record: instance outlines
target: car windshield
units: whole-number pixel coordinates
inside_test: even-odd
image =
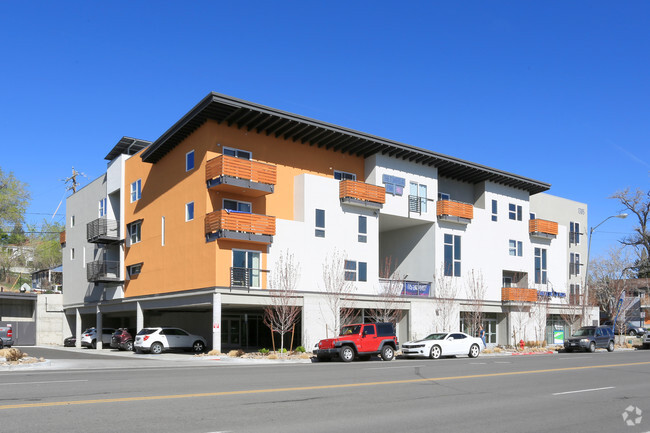
[[[424,338],[424,340],[442,340],[448,335],[445,333],[433,333],[435,334],[431,334]]]
[[[594,331],[596,331],[592,328],[581,328],[573,334],[573,335],[577,337],[584,336],[590,336],[594,335]]]
[[[361,325],[348,325],[350,326],[345,326],[341,328],[341,331],[339,335],[344,336],[342,335],[346,335],[359,334],[361,329]]]

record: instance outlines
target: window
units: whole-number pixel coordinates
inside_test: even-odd
[[[161,246],[165,246],[165,218],[163,215],[161,218]]]
[[[185,221],[192,221],[194,218],[194,202],[190,202],[185,205]]]
[[[570,222],[569,243],[572,244],[579,245],[580,243],[580,224],[577,222]]]
[[[383,174],[382,177],[382,181],[385,187],[387,194],[397,195],[398,196],[402,196],[405,185],[405,180],[404,178]]]
[[[572,305],[578,305],[580,300],[580,285],[578,284],[570,284],[569,304]]]
[[[502,283],[504,288],[508,288],[513,287],[512,284],[512,277],[507,276],[503,276],[505,277],[502,277]]]
[[[441,200],[450,200],[450,194],[441,192],[439,192],[438,195],[438,199]]]
[[[509,240],[509,255],[512,256],[519,256],[519,257],[523,256],[523,241]]]
[[[536,218],[536,214],[531,212],[529,215],[530,219],[531,220],[535,220]]]
[[[365,243],[367,242],[367,217],[365,216],[359,216],[358,219],[358,242]]]
[[[71,215],[70,220],[70,226],[72,229],[75,225],[75,215]]]
[[[131,190],[130,188],[131,196],[130,194],[131,199],[131,203],[136,201],[140,199],[141,197],[141,179],[138,179],[138,180],[132,183],[131,184]]]
[[[100,200],[99,201],[99,216],[100,218],[106,216],[107,212],[107,200],[108,199],[104,198]]]
[[[133,265],[127,267],[127,270],[129,277],[133,277],[141,273],[142,263],[137,264]]]
[[[510,203],[509,206],[509,219],[512,220],[522,221],[522,206],[513,204],[514,203]]]
[[[74,260],[75,258],[75,249],[73,248],[71,248],[70,252],[70,256],[71,260]]]
[[[414,182],[410,182],[410,189],[409,202],[410,210],[416,212],[423,213],[427,213],[427,186]]]
[[[252,287],[260,287],[261,281],[260,275],[261,273],[261,253],[257,251],[241,250],[233,250],[233,257],[231,273],[231,285],[235,286]]]
[[[461,277],[461,237],[458,235],[444,234],[444,276],[450,276]]]
[[[356,181],[356,174],[340,171],[334,170],[334,178],[337,180],[351,180]]]
[[[535,248],[535,284],[547,284],[547,250],[540,248]]]
[[[195,166],[194,149],[186,154],[185,160],[186,168],[185,166],[186,172],[192,170]]]
[[[324,238],[325,236],[325,210],[319,209],[315,209],[315,236]]]
[[[359,281],[363,282],[367,281],[367,262],[360,262],[345,260],[344,263],[345,274],[344,276],[346,281]]]
[[[496,222],[497,220],[497,211],[498,209],[497,200],[492,200],[492,213],[491,220]]]
[[[570,253],[569,274],[572,275],[580,275],[580,254],[576,253]]]
[[[225,155],[234,157],[242,159],[251,160],[252,156],[251,152],[232,148],[224,147],[223,148],[223,154]]]
[[[251,213],[251,203],[238,201],[237,200],[223,199],[223,209],[234,211],[238,212]]]
[[[141,240],[141,225],[142,221],[137,221],[132,223],[127,226],[129,235],[129,240],[131,245],[134,244],[139,243]]]

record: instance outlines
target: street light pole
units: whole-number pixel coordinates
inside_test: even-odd
[[[588,243],[587,260],[585,268],[585,273],[584,296],[582,300],[582,322],[585,326],[586,306],[586,302],[588,298],[589,288],[589,281],[588,276],[590,257],[590,253],[592,237],[594,231],[601,225],[607,221],[612,218],[617,218],[624,219],[629,215],[626,213],[621,213],[623,214],[613,215],[608,217],[595,226],[590,229]]]

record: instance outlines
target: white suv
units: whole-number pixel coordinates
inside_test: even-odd
[[[179,328],[165,327],[148,327],[139,331],[135,338],[134,347],[137,353],[145,351],[158,354],[166,350],[184,349],[199,353],[204,351],[207,344],[205,339],[200,336],[191,334],[184,330]]]
[[[87,347],[95,349],[97,344],[97,331],[95,327],[92,327],[85,330],[82,335],[81,342],[81,347]],[[103,328],[101,340],[103,345],[102,347],[110,347],[112,335],[116,330],[112,328]]]

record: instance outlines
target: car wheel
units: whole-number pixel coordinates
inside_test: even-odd
[[[345,362],[351,362],[354,358],[355,354],[353,349],[349,346],[342,346],[339,352],[339,355],[342,361]]]
[[[430,354],[430,358],[435,359],[439,359],[441,355],[441,350],[440,346],[436,345],[434,345],[431,349]]]
[[[589,349],[588,347],[589,352],[595,352],[596,348],[596,346],[595,342],[592,341],[589,345]]]
[[[124,347],[126,351],[133,351],[134,349],[133,341],[127,341]]]
[[[607,351],[609,352],[613,352],[614,350],[614,342],[612,341],[610,341],[607,347]]]
[[[92,349],[96,349],[97,345],[97,341],[95,340],[93,340],[91,344]]]
[[[395,356],[395,352],[392,346],[388,345],[386,345],[382,348],[381,353],[380,355],[383,361],[391,361],[393,360]]]
[[[150,352],[153,354],[158,354],[162,353],[163,349],[163,345],[161,343],[157,342],[156,342],[152,344],[150,348]]]
[[[192,348],[193,352],[198,353],[200,353],[204,351],[205,350],[205,346],[203,342],[199,340],[198,340],[194,342]]]
[[[636,330],[632,329],[628,332],[629,336],[636,337],[637,335],[637,334]]]
[[[371,357],[370,355],[364,355],[359,357],[359,359],[362,361],[368,361],[372,358]]]
[[[468,354],[470,358],[476,358],[478,357],[480,353],[480,349],[478,345],[477,344],[473,344],[470,348],[469,353],[470,354]]]

